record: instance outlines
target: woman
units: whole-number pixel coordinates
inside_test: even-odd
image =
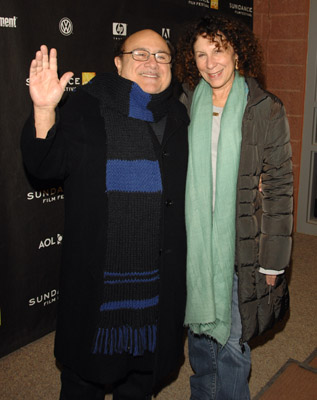
[[[288,307],[288,291],[284,271],[289,263],[291,247],[292,215],[292,171],[288,124],[284,108],[280,100],[260,87],[259,83],[262,79],[261,64],[261,51],[253,33],[239,22],[211,14],[204,17],[190,28],[180,42],[176,67],[177,78],[183,83],[184,91],[181,98],[190,111],[189,145],[190,149],[186,193],[186,224],[188,241],[187,270],[187,301],[185,323],[189,328],[189,355],[194,374],[191,378],[191,400],[211,399],[224,400],[250,399],[248,379],[251,364],[248,340],[272,327],[275,322],[283,317]],[[259,189],[261,178],[261,193]]]

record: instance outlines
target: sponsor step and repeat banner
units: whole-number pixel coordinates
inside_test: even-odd
[[[85,84],[98,73],[114,70],[113,49],[118,40],[140,29],[152,28],[174,44],[187,22],[207,12],[233,14],[252,28],[253,0],[219,1],[201,0],[177,0],[155,1],[140,0],[98,1],[93,2],[65,0],[24,2],[20,0],[0,0],[0,73],[1,112],[0,117],[1,218],[0,329],[0,356],[3,356],[55,329],[55,317],[59,296],[58,282],[63,234],[64,191],[62,182],[38,181],[27,174],[23,165],[20,149],[20,136],[22,127],[31,110],[31,103],[28,91],[28,73],[31,60],[42,43],[57,48],[60,74],[70,70],[75,74],[66,87],[66,92],[72,92],[79,86]],[[84,292],[76,296],[85,296]]]

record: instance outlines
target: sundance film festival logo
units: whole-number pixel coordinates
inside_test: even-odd
[[[65,17],[61,19],[59,23],[59,29],[62,35],[63,34],[64,36],[68,36],[72,34],[73,32],[73,24],[71,20],[69,18]]]
[[[0,27],[9,28],[17,28],[16,22],[18,17],[14,16],[12,17],[0,17]]]
[[[75,92],[78,86],[87,84],[90,80],[96,76],[96,73],[94,72],[82,72],[81,77],[77,76],[76,77],[74,76],[69,80],[67,86],[65,87],[65,91],[70,92]]]
[[[81,76],[74,76],[69,80],[65,89],[66,92],[74,92],[78,86],[87,84],[90,80],[96,76],[96,72],[83,72],[82,71]],[[30,86],[30,79],[26,77],[26,86]]]
[[[65,86],[65,91],[70,92],[76,91],[76,88],[81,85],[81,77],[76,76],[73,76],[68,82],[66,88]]]
[[[29,299],[28,303],[30,308],[31,307],[37,305],[43,305],[44,307],[50,304],[54,303],[58,300],[59,296],[59,292],[57,289],[53,289],[49,291],[40,295]]]
[[[28,192],[27,195],[27,200],[30,201],[37,200],[41,200],[43,204],[44,203],[49,203],[64,199],[64,193],[63,189],[60,185],[59,187],[52,187],[47,189],[39,190],[41,191]]]
[[[252,17],[253,9],[252,7],[247,6],[235,3],[229,3],[229,5],[230,9],[234,10],[235,15],[236,14],[239,14],[248,16]]]
[[[190,5],[202,7],[211,8],[211,5],[210,0],[204,0],[196,1],[188,0],[188,4]]]
[[[58,233],[55,238],[54,236],[46,238],[45,239],[40,241],[40,243],[38,247],[38,249],[42,249],[57,245],[61,245],[62,243],[63,238],[62,234],[60,234]]]
[[[170,29],[168,28],[162,28],[162,37],[166,40],[170,39]]]
[[[127,25],[126,23],[114,22],[113,23],[113,35],[116,36],[127,36]]]

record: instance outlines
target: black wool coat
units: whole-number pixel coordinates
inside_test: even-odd
[[[64,178],[65,204],[65,224],[60,285],[60,298],[58,310],[55,349],[55,354],[58,361],[72,369],[85,379],[102,383],[111,383],[122,378],[132,369],[145,370],[154,367],[155,384],[180,366],[183,356],[183,327],[186,291],[185,265],[186,261],[186,238],[184,218],[184,199],[188,152],[187,131],[189,120],[184,106],[173,96],[169,101],[167,119],[162,144],[158,142],[154,133],[149,127],[149,131],[153,138],[154,147],[160,165],[163,188],[163,198],[161,208],[160,259],[159,264],[160,276],[159,315],[156,350],[154,356],[150,353],[135,357],[126,353],[110,355],[92,354],[92,345],[102,287],[102,267],[106,245],[107,213],[107,200],[105,192],[99,188],[105,186],[106,144],[107,135],[104,119],[101,115],[99,101],[83,90],[78,90],[59,111],[56,125],[52,128],[46,140],[36,139],[33,116],[26,122],[22,136],[22,151],[25,164],[30,173],[41,179]],[[121,103],[114,92],[111,108]],[[131,118],[119,114],[117,118]]]

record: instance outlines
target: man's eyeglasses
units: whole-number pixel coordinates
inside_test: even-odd
[[[121,54],[131,54],[133,59],[137,61],[147,61],[150,57],[153,54],[157,63],[166,64],[171,63],[172,58],[171,54],[164,52],[150,53],[149,51],[141,49],[135,49],[135,50],[128,52],[121,52]]]

